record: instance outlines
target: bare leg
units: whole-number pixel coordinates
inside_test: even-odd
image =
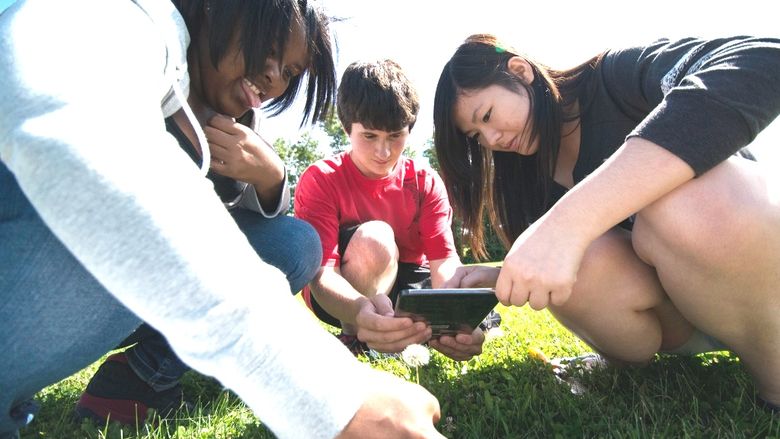
[[[392,228],[387,224],[381,221],[372,221],[363,224],[355,231],[343,255],[340,270],[341,275],[358,291],[365,296],[369,297],[378,294],[389,294],[397,275],[399,253],[396,245]],[[345,333],[354,334],[355,330],[353,326],[342,321],[342,327]]]
[[[675,347],[685,342],[693,330],[692,326],[681,316],[664,292],[653,269],[638,258],[633,249],[629,232],[615,228],[592,243],[585,255],[572,296],[563,307],[549,307],[554,315],[567,327],[602,354],[612,359],[633,363],[647,362],[661,348]]]
[[[642,259],[655,267],[662,285],[680,312],[699,329],[717,338],[738,354],[755,380],[761,396],[772,403],[780,404],[780,274],[780,183],[771,180],[757,164],[740,158],[731,158],[707,173],[679,188],[641,211],[633,232],[633,244]]]

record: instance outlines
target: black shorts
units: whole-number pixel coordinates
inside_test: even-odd
[[[412,289],[431,288],[430,268],[411,263],[398,262],[398,270],[395,282],[389,294],[389,297],[394,305],[400,291],[404,289]],[[313,294],[310,296],[311,308],[314,313],[320,320],[333,326],[340,327],[340,321],[326,312],[317,302]],[[339,232],[339,241],[338,245],[339,253],[343,255],[351,237],[359,226],[343,227]]]

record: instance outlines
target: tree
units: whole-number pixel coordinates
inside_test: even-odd
[[[319,124],[321,128],[330,139],[329,147],[334,155],[344,151],[349,144],[349,140],[345,132],[342,127],[341,123],[337,116],[335,108],[333,106],[324,119]]]
[[[425,148],[422,154],[428,161],[429,165],[435,170],[440,173],[440,168],[437,156],[434,147],[433,143],[433,139],[429,138],[425,144]]]
[[[288,175],[288,181],[290,188],[292,197],[294,197],[296,186],[300,176],[307,167],[324,156],[319,150],[319,143],[308,133],[304,133],[296,143],[290,144],[283,139],[277,139],[274,143],[274,148],[285,164]]]

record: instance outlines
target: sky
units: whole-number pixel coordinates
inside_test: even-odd
[[[460,43],[469,35],[475,33],[493,33],[518,50],[552,67],[563,68],[577,64],[605,49],[649,42],[662,37],[674,38],[688,36],[710,37],[737,34],[748,34],[780,37],[780,3],[776,0],[745,0],[722,2],[699,0],[657,0],[647,1],[625,0],[482,0],[473,1],[446,0],[310,0],[319,2],[330,16],[341,17],[341,21],[332,25],[337,47],[337,72],[339,77],[348,64],[357,60],[392,58],[400,64],[417,87],[421,101],[420,115],[409,141],[412,147],[421,151],[432,134],[432,106],[436,83],[443,66]],[[281,138],[293,142],[307,129],[299,130],[301,104],[283,114],[265,121],[262,128],[264,137],[270,140]],[[761,144],[772,144],[770,150],[780,157],[780,122],[776,122],[758,138]],[[12,0],[0,0],[0,9],[4,9]]]
[[[552,67],[564,68],[578,64],[604,49],[648,42],[664,37],[672,38],[688,36],[710,37],[734,34],[748,34],[780,37],[780,1],[746,0],[723,2],[688,0],[617,1],[581,0],[482,0],[472,1],[450,0],[323,0],[322,4],[330,15],[345,18],[332,26],[338,46],[337,67],[339,76],[348,64],[359,59],[392,58],[400,64],[417,87],[422,102],[419,117],[409,142],[421,150],[432,135],[432,107],[436,84],[442,68],[459,44],[468,36],[475,33],[493,33],[518,50]],[[269,138],[283,137],[293,141],[297,137],[299,117],[279,116],[279,123],[272,127],[274,119],[268,119]],[[763,142],[771,136],[774,150],[780,152],[780,120],[758,138]]]

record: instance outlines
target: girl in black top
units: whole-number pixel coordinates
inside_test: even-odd
[[[780,300],[780,207],[777,202],[780,187],[744,148],[780,113],[780,39],[737,37],[708,40],[657,41],[646,46],[607,51],[572,69],[555,71],[528,58],[489,35],[474,35],[461,45],[442,71],[434,104],[435,147],[452,204],[463,221],[476,254],[484,254],[482,216],[486,213],[509,251],[501,269],[465,268],[451,286],[493,285],[502,304],[550,309],[563,324],[608,358],[630,362],[644,362],[660,351],[695,353],[720,347],[713,337],[738,354],[754,378],[763,400],[780,405]]]

